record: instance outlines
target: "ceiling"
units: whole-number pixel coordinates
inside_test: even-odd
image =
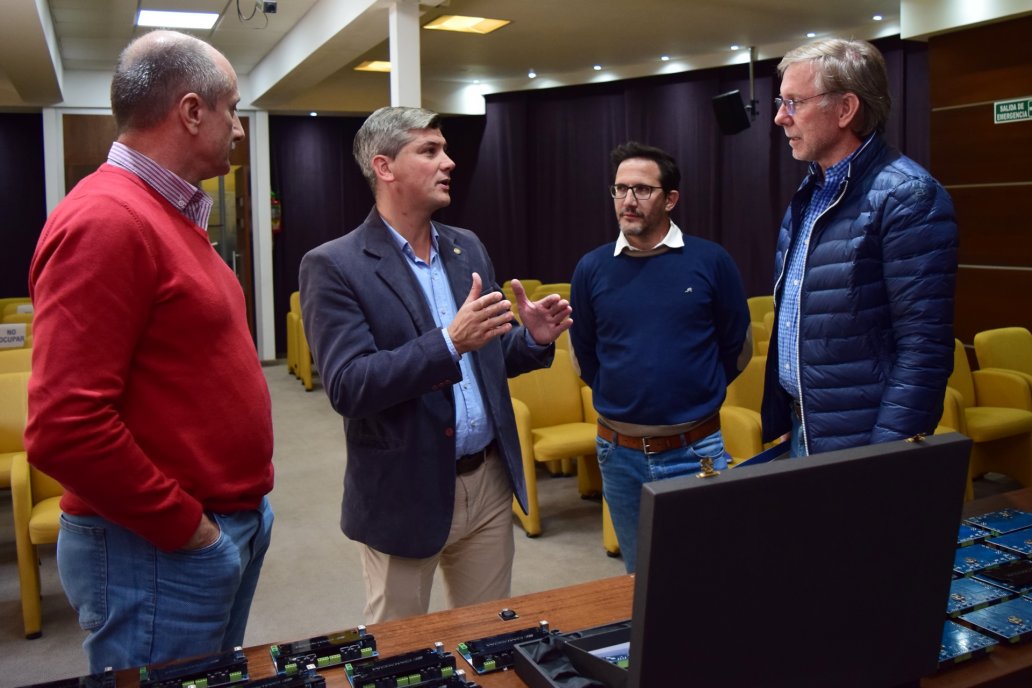
[[[444,112],[482,112],[481,94],[632,77],[748,61],[748,46],[756,46],[756,59],[776,57],[807,39],[807,32],[869,39],[899,33],[900,0],[561,0],[423,0],[421,24],[443,13],[509,19],[512,23],[489,36],[433,31],[419,31],[423,105]],[[133,26],[138,8],[219,12],[221,17],[213,30],[196,33],[224,53],[239,73],[244,101],[273,112],[364,113],[389,102],[389,75],[354,72],[352,66],[365,59],[389,59],[388,28],[389,3],[385,0],[278,0],[276,13],[239,20],[236,0],[4,0],[0,24],[0,108],[35,108],[69,102],[69,82],[87,74],[107,79],[119,52],[140,30]],[[244,15],[252,14],[255,0],[238,0]],[[539,75],[534,80],[526,75],[531,68]],[[875,13],[885,17],[880,23],[871,19]],[[736,52],[729,48],[734,43],[744,47]]]

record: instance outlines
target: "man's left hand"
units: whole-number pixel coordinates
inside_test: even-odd
[[[562,332],[570,328],[573,323],[571,317],[572,309],[568,301],[562,298],[557,294],[550,294],[537,301],[531,302],[528,298],[527,293],[518,279],[512,279],[511,285],[516,301],[520,322],[527,330],[536,343],[543,346],[554,342]]]

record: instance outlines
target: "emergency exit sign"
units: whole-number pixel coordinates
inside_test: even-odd
[[[1021,98],[994,102],[994,124],[998,124],[1032,120],[1032,98]]]

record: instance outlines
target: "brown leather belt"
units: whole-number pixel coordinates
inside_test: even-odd
[[[626,448],[638,450],[646,454],[655,454],[690,445],[712,434],[720,429],[719,414],[715,414],[711,417],[683,433],[667,436],[635,437],[620,434],[600,423],[597,426],[597,433],[600,438]]]
[[[495,441],[493,440],[485,448],[475,453],[464,455],[456,461],[456,475],[463,475],[472,472],[481,466],[485,461],[489,452],[492,451],[495,445]]]

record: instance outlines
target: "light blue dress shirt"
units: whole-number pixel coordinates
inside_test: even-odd
[[[455,347],[446,328],[457,314],[456,300],[452,292],[438,249],[438,232],[431,222],[431,247],[429,264],[418,257],[407,240],[384,220],[385,224],[405,257],[422,290],[433,316],[435,324],[440,328],[453,357],[459,364],[463,379],[453,386],[456,409],[455,428],[456,458],[479,451],[487,446],[494,437],[493,428],[487,417],[483,400],[470,355],[460,356]]]

